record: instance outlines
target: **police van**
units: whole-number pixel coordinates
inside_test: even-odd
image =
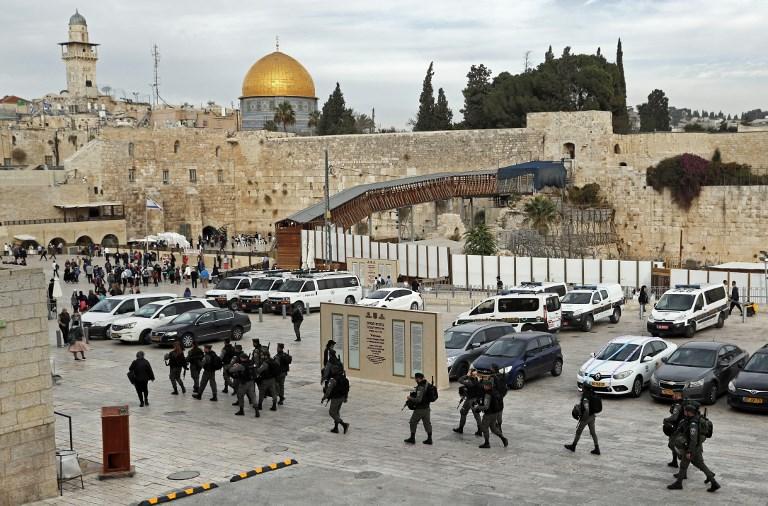
[[[691,339],[697,330],[712,326],[722,328],[728,316],[728,297],[725,287],[720,284],[710,284],[708,285],[677,285],[663,294],[656,303],[647,320],[647,329],[653,336],[670,335],[681,335]]]
[[[562,298],[567,293],[568,289],[566,284],[562,282],[539,282],[532,281],[528,282],[523,282],[502,294],[523,293],[554,293]]]
[[[287,279],[293,276],[285,276],[281,277],[273,276],[266,276],[268,277],[258,278],[253,280],[249,288],[239,294],[239,299],[240,309],[245,312],[249,312],[260,308],[267,300],[270,294],[279,290]]]
[[[215,306],[224,308],[228,308],[233,311],[240,309],[240,297],[244,292],[248,291],[256,280],[271,276],[277,277],[289,275],[289,271],[271,269],[273,270],[253,271],[249,271],[239,274],[227,277],[219,281],[213,289],[207,291],[205,294],[206,299]]]
[[[353,273],[337,271],[338,272],[317,272],[299,275],[295,278],[285,281],[277,292],[271,292],[265,304],[265,311],[280,313],[285,305],[287,312],[294,306],[303,312],[307,309],[319,309],[321,302],[350,304],[354,304],[362,298],[362,288],[358,277]]]
[[[557,293],[510,293],[506,295],[499,295],[486,299],[469,311],[460,314],[454,324],[455,325],[481,320],[496,321],[510,323],[515,331],[521,331],[538,330],[548,332],[556,332],[562,327],[560,298]]]
[[[576,286],[561,299],[562,305],[563,328],[579,328],[583,331],[590,331],[595,321],[607,318],[613,323],[618,323],[622,313],[622,306],[625,302],[624,292],[620,284],[601,284],[597,285],[586,285]]]

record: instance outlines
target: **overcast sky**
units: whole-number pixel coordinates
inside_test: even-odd
[[[0,96],[10,93],[31,99],[67,86],[57,43],[66,40],[68,19],[77,7],[87,19],[91,41],[101,44],[96,85],[148,96],[152,77],[151,46],[155,42],[160,48],[160,93],[171,103],[237,103],[243,78],[253,61],[274,50],[275,35],[279,35],[281,50],[299,60],[313,76],[321,106],[339,81],[348,104],[363,113],[375,106],[378,125],[403,128],[416,111],[423,78],[430,60],[435,62],[434,86],[445,88],[456,121],[461,119],[462,91],[470,65],[483,63],[495,73],[522,71],[525,52],[530,49],[533,65],[540,63],[549,44],[558,56],[566,45],[574,52],[594,53],[599,45],[607,59],[614,61],[617,38],[622,38],[629,104],[642,103],[653,88],[662,88],[675,106],[735,113],[756,108],[768,109],[768,1],[760,0],[475,0],[354,0],[211,1],[207,0],[2,0]]]

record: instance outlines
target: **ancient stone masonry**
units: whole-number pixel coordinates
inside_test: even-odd
[[[4,324],[0,329],[0,506],[18,505],[56,495],[55,445],[53,411],[46,314],[46,284],[42,269],[5,269],[0,269],[0,319]]]
[[[614,135],[609,112],[590,111],[566,113],[531,113],[525,129],[430,132],[316,137],[297,137],[259,131],[228,133],[224,131],[183,129],[108,129],[64,162],[68,172],[76,171],[105,192],[99,199],[124,201],[128,220],[128,236],[144,234],[144,198],[148,195],[162,204],[165,210],[148,212],[149,231],[182,230],[195,238],[207,226],[245,233],[273,231],[273,223],[323,199],[323,150],[328,149],[331,166],[331,193],[360,184],[430,173],[488,169],[531,160],[575,159],[574,183],[580,185],[592,182],[600,184],[609,204],[616,210],[616,231],[622,244],[622,255],[628,258],[674,257],[679,254],[679,234],[683,229],[684,257],[702,261],[715,259],[752,260],[759,237],[747,231],[765,229],[768,217],[761,204],[768,190],[762,187],[707,187],[688,213],[675,207],[667,194],[660,195],[645,186],[645,169],[666,157],[689,151],[709,159],[718,147],[724,160],[750,164],[757,168],[767,168],[764,153],[768,152],[768,132],[725,134],[661,133],[630,135]],[[387,213],[372,217],[374,228],[392,227],[395,217]],[[428,205],[415,208],[416,218],[437,220]],[[726,239],[736,232],[750,238],[733,245]]]

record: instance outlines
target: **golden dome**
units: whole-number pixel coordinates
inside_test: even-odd
[[[268,97],[275,96],[315,98],[315,88],[312,78],[308,72],[296,59],[278,51],[265,56],[252,65],[243,80],[242,97]]]

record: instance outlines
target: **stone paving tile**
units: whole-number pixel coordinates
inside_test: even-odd
[[[506,450],[493,438],[491,450],[478,450],[479,439],[469,431],[460,437],[451,431],[457,420],[457,385],[442,393],[433,411],[435,445],[408,447],[401,442],[407,435],[408,411],[400,411],[407,388],[353,380],[349,401],[341,413],[352,425],[347,436],[327,433],[332,425],[326,407],[320,406],[318,315],[312,314],[304,321],[302,343],[294,343],[290,322],[276,315],[252,316],[253,328],[242,343],[248,351],[251,337],[260,337],[263,342],[285,341],[295,359],[287,383],[287,402],[277,413],[265,411],[260,419],[233,416],[232,397],[219,393],[219,403],[192,400],[191,395],[173,397],[162,358],[165,349],[94,340],[86,362],[75,362],[65,350],[55,348],[55,322],[51,322],[51,351],[63,380],[54,389],[55,409],[73,416],[75,447],[82,458],[101,463],[101,406],[127,403],[130,407],[132,459],[137,472],[133,479],[98,481],[95,473],[86,476],[84,492],[69,486],[63,496],[40,504],[130,504],[164,492],[211,481],[226,483],[232,474],[290,457],[300,461],[295,476],[290,468],[249,480],[259,491],[253,501],[273,504],[328,503],[330,497],[307,490],[305,500],[279,495],[291,483],[335,486],[337,496],[360,493],[375,498],[379,487],[392,487],[409,493],[396,503],[438,504],[453,496],[468,504],[648,504],[663,502],[698,504],[714,500],[705,490],[701,473],[692,469],[684,492],[671,493],[664,488],[673,478],[665,464],[669,457],[661,425],[668,406],[653,402],[645,392],[640,399],[607,399],[597,425],[603,456],[593,457],[588,434],[574,455],[563,450],[562,444],[570,441],[575,425],[569,412],[578,395],[574,388],[576,371],[589,354],[615,335],[646,333],[636,314],[629,309],[619,325],[598,324],[591,333],[564,332],[559,335],[565,358],[563,375],[530,381],[522,391],[510,391],[505,400],[504,431],[512,443]],[[715,435],[706,445],[705,458],[724,486],[715,497],[722,504],[767,504],[768,418],[731,411],[722,399],[708,410],[715,424]],[[765,343],[766,315],[742,321],[730,318],[723,330],[704,330],[695,339],[723,339],[739,344],[750,352]],[[150,408],[138,408],[135,392],[124,375],[138,349],[145,350],[158,379],[150,385]],[[199,470],[200,477],[179,483],[165,477],[180,470]],[[383,473],[380,479],[360,480],[353,476],[362,470]],[[63,446],[67,436],[65,424],[57,420],[58,445]],[[237,495],[244,482],[223,487],[221,493]],[[445,327],[462,308],[452,305],[452,314],[440,314]],[[208,504],[205,494],[184,501]],[[337,470],[338,477],[329,476],[327,469]],[[65,296],[74,287],[64,286]]]

